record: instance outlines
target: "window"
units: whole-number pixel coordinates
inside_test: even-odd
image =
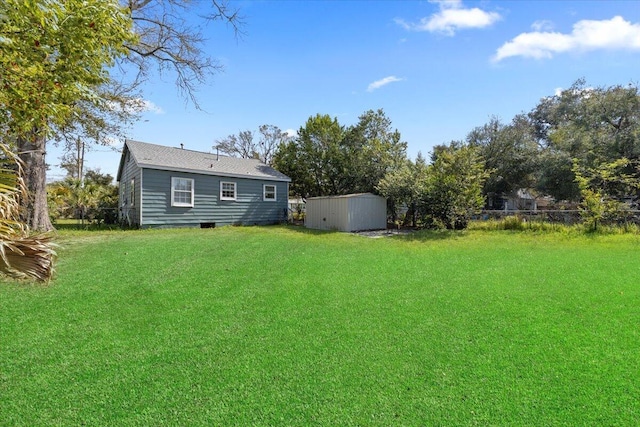
[[[129,194],[129,204],[130,206],[134,206],[135,204],[135,180],[133,177],[130,181]]]
[[[220,185],[220,200],[236,200],[236,183],[234,182],[221,182]]]
[[[276,201],[276,186],[274,185],[269,185],[265,184],[264,186],[263,184],[263,201]]]
[[[193,207],[194,193],[194,180],[192,179],[171,177],[171,206],[182,207]]]

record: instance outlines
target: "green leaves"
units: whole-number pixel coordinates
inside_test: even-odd
[[[3,46],[3,53],[0,57],[0,106],[4,109],[0,119],[15,135],[29,134],[36,127],[43,136],[49,136],[53,126],[62,126],[71,118],[79,101],[97,102],[96,89],[109,80],[108,67],[114,64],[115,59],[126,54],[125,43],[137,40],[129,17],[116,0],[68,0],[63,2],[44,0],[0,0],[0,8],[5,12],[0,18],[0,36]]]
[[[340,124],[336,118],[320,114],[310,117],[299,131],[296,139],[280,146],[274,158],[275,167],[292,178],[291,192],[304,197],[334,195],[377,191],[376,186],[387,173],[402,165],[406,160],[406,143],[400,141],[400,132],[391,128],[391,123],[382,110],[369,110],[360,116],[358,123],[346,128]]]
[[[484,198],[482,194],[482,187],[488,175],[477,147],[455,143],[448,146],[441,146],[436,152],[433,164],[429,166],[424,192],[420,200],[420,208],[426,223],[433,226],[451,229],[464,229],[473,215],[481,210],[484,204]]]
[[[465,228],[472,215],[478,212],[484,205],[482,189],[488,175],[478,147],[454,142],[447,146],[439,146],[434,150],[433,163],[427,166],[420,154],[414,163],[409,161],[402,167],[392,170],[382,179],[377,187],[381,194],[389,199],[389,204],[394,210],[404,204],[409,210],[406,215],[412,214],[415,206],[424,226],[436,228],[459,229]]]
[[[539,188],[546,193],[554,195],[557,199],[579,199],[581,195],[576,187],[572,185],[576,176],[570,159],[577,159],[581,168],[595,170],[605,168],[621,159],[627,159],[630,163],[623,167],[615,167],[620,171],[640,180],[640,174],[635,166],[640,160],[640,93],[637,85],[601,87],[589,87],[584,80],[578,80],[571,87],[552,97],[543,98],[535,109],[529,113],[529,118],[535,130],[535,134],[544,150],[541,164]]]
[[[573,169],[580,192],[582,201],[579,206],[581,216],[588,229],[596,231],[601,221],[614,221],[623,216],[629,207],[620,201],[625,195],[634,194],[640,187],[640,182],[633,176],[625,172],[631,162],[625,158],[621,158],[612,162],[602,164],[595,168],[582,167],[577,159],[573,159]]]

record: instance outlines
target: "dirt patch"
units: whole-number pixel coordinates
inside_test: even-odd
[[[416,230],[408,229],[387,229],[383,230],[376,230],[355,232],[353,233],[364,237],[374,238],[378,238],[387,237],[398,235],[406,235],[414,232]]]

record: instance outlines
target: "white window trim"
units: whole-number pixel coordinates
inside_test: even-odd
[[[189,178],[175,177],[171,177],[171,207],[194,207],[194,190],[195,186],[194,183],[194,179]],[[185,203],[175,202],[175,185],[177,179],[191,181],[191,203]],[[185,191],[180,191],[183,192]]]
[[[220,200],[229,201],[236,201],[237,199],[237,183],[235,182],[225,181],[221,181],[220,184]],[[233,185],[234,191],[234,196],[232,197],[227,197],[223,196],[223,185],[225,184],[229,184]]]
[[[277,201],[277,186],[274,184],[263,184],[263,201],[266,201],[273,202]],[[266,195],[266,186],[273,187],[273,191],[274,197],[272,198],[267,198]]]

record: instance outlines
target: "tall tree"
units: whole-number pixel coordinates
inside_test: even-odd
[[[478,148],[459,142],[453,142],[448,145],[436,147],[432,156],[433,162],[429,167],[426,176],[426,182],[422,183],[420,199],[418,208],[426,225],[434,227],[444,227],[448,229],[462,229],[466,228],[471,217],[482,209],[484,202],[482,191],[484,182],[488,175]]]
[[[541,180],[542,190],[559,198],[579,199],[580,195],[573,166],[574,158],[584,168],[596,169],[622,158],[628,159],[623,172],[640,179],[640,93],[637,85],[602,87],[595,88],[587,86],[583,79],[577,81],[569,88],[551,97],[543,98],[540,102],[529,114],[535,130],[535,136],[545,149]]]
[[[381,179],[376,187],[379,193],[387,199],[388,210],[391,216],[393,221],[396,221],[398,210],[402,207],[406,207],[407,211],[404,220],[403,225],[409,225],[416,226],[417,213],[416,211],[418,203],[424,194],[424,185],[427,181],[428,167],[424,158],[419,152],[414,163],[408,158],[405,164],[388,171],[386,175]]]
[[[127,11],[114,0],[70,0],[63,2],[44,1],[0,0],[0,43],[2,50],[0,57],[0,122],[16,137],[17,149],[25,167],[25,184],[29,192],[25,202],[26,222],[36,229],[50,230],[52,226],[48,216],[46,200],[46,141],[56,126],[63,126],[79,113],[78,104],[83,101],[96,105],[101,103],[96,89],[110,80],[107,68],[115,64],[115,60],[126,55],[125,45],[138,43]]]
[[[0,59],[0,125],[10,130],[18,141],[18,148],[25,163],[25,179],[30,195],[27,220],[36,229],[52,229],[47,213],[45,185],[46,164],[44,158],[47,138],[53,136],[61,140],[61,134],[67,132],[92,136],[95,141],[104,142],[109,129],[115,131],[122,120],[134,118],[144,103],[134,95],[144,82],[158,74],[174,74],[177,88],[184,97],[198,108],[196,88],[222,67],[203,52],[205,40],[197,26],[192,25],[194,7],[203,21],[221,20],[231,24],[237,32],[241,20],[235,9],[229,7],[226,1],[211,0],[207,12],[202,5],[185,0],[69,0],[62,2],[47,0],[0,0],[0,42],[3,54]],[[125,72],[119,79],[107,72],[119,69]]]
[[[239,131],[238,134],[231,134],[224,138],[219,139],[215,141],[215,147],[222,153],[233,157],[248,158],[253,158],[257,157],[257,146],[254,140],[254,134],[252,130]]]
[[[258,130],[260,137],[258,141],[258,158],[264,163],[268,165],[272,165],[274,156],[279,146],[288,142],[292,137],[278,127],[273,125],[265,125],[260,126]]]
[[[289,135],[282,131],[277,126],[264,124],[258,128],[259,139],[255,141],[255,132],[250,130],[241,131],[216,140],[215,147],[223,153],[233,157],[250,158],[258,159],[268,165],[272,164],[274,155],[279,146],[287,143],[290,139]]]
[[[343,194],[342,182],[345,158],[340,145],[344,135],[344,129],[337,119],[326,115],[317,114],[316,116],[309,117],[304,126],[299,129],[298,136],[294,139],[281,145],[274,157],[274,166],[292,179],[290,190],[293,194],[303,197]]]
[[[467,141],[470,145],[479,147],[479,152],[485,162],[485,166],[489,174],[484,186],[483,192],[492,207],[499,207],[499,200],[505,197],[513,196],[519,189],[535,187],[535,173],[538,167],[540,147],[534,137],[533,128],[527,117],[523,115],[518,115],[508,124],[503,124],[498,117],[492,117],[488,123],[471,131],[467,137]]]
[[[132,70],[136,72],[134,85],[141,84],[159,74],[175,77],[175,86],[183,96],[197,108],[200,108],[197,96],[197,89],[211,77],[222,70],[223,66],[204,51],[208,41],[201,31],[202,27],[211,22],[223,22],[231,26],[236,34],[242,34],[243,19],[238,8],[231,6],[227,0],[209,0],[205,2],[195,2],[188,0],[121,0],[122,4],[129,10],[135,33],[138,37],[135,41],[124,43],[129,53],[120,63],[124,66],[133,66]]]
[[[300,195],[304,197],[311,196],[319,196],[343,194],[342,181],[345,162],[344,154],[341,149],[341,145],[344,135],[344,127],[338,123],[337,117],[332,119],[329,115],[317,115],[309,118],[303,127],[299,129],[297,139],[295,143],[296,152],[296,161],[302,166],[302,170],[296,169],[288,172],[300,172],[309,178],[300,180],[303,185],[307,184],[309,188],[303,188]],[[297,176],[290,176],[294,181],[303,177]]]
[[[381,179],[393,169],[402,167],[406,161],[406,143],[401,141],[400,133],[391,127],[391,123],[382,110],[370,110],[361,115],[357,124],[346,128],[327,115],[318,115],[309,118],[304,126],[298,132],[298,136],[288,143],[281,144],[274,158],[274,163],[278,169],[292,178],[291,190],[297,195],[304,197],[313,196],[338,195],[361,192],[378,192],[377,187]]]
[[[387,173],[404,165],[407,159],[406,152],[407,144],[401,140],[400,132],[392,127],[392,122],[386,115],[382,109],[375,110],[369,110],[362,114],[356,124],[347,129],[343,144],[348,162],[346,173],[350,192],[372,192]]]

